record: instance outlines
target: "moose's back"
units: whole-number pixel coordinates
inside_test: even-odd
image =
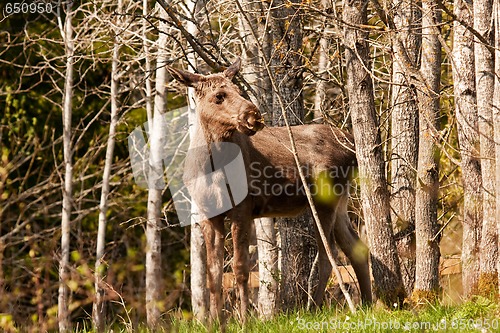
[[[264,128],[249,140],[249,190],[253,203],[253,216],[294,216],[306,208],[307,202],[304,189],[292,154],[289,136],[286,127]],[[329,126],[319,125],[304,125],[291,127],[297,149],[302,170],[314,195],[318,192],[318,179],[321,184],[329,183],[333,196],[348,193],[348,182],[356,166],[356,158],[354,150],[354,141],[351,134]]]

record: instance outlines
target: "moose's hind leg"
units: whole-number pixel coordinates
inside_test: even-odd
[[[308,299],[308,309],[315,307],[319,307],[323,304],[326,287],[332,271],[332,267],[329,259],[318,232],[317,232],[316,238],[318,246],[317,264],[318,276],[318,283],[314,290],[312,300]],[[329,221],[326,223],[322,222],[324,230],[328,240],[327,246],[329,246],[335,258],[337,257],[337,249],[336,251],[331,221],[331,213],[324,217]],[[310,276],[310,280],[314,277]],[[320,215],[320,219],[323,220]],[[310,293],[313,290],[309,290]]]
[[[369,249],[360,239],[358,235],[353,228],[346,209],[338,211],[334,228],[335,240],[336,242],[344,253],[349,259],[354,270],[359,284],[362,302],[369,305],[372,301],[372,297],[370,273],[368,261],[369,259]]]

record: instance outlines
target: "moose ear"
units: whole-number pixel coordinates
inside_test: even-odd
[[[196,87],[200,81],[203,81],[204,77],[201,75],[188,72],[185,71],[172,68],[173,67],[166,66],[167,71],[172,75],[174,79],[183,84],[189,87]]]
[[[233,64],[224,71],[224,74],[227,78],[232,79],[239,71],[241,67],[241,60],[239,57]]]

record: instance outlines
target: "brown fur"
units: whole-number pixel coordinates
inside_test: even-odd
[[[168,68],[169,72],[181,83],[196,88],[197,109],[201,127],[191,141],[201,145],[222,142],[232,142],[240,147],[247,173],[249,193],[241,203],[225,213],[201,222],[206,243],[208,263],[208,284],[210,291],[210,310],[213,318],[220,318],[222,306],[221,296],[225,234],[224,227],[225,218],[230,219],[234,248],[233,270],[236,277],[241,305],[241,312],[244,319],[248,306],[249,255],[248,250],[251,221],[257,217],[272,217],[295,216],[308,207],[305,193],[300,190],[302,186],[291,150],[286,128],[263,128],[263,120],[255,105],[241,96],[239,89],[230,81],[239,69],[240,64],[239,60],[223,73],[203,76]],[[314,184],[322,175],[326,175],[331,188],[338,188],[333,196],[316,196],[315,200],[319,216],[326,235],[330,235],[330,247],[337,243],[352,263],[359,282],[363,301],[368,303],[372,300],[368,261],[368,250],[354,231],[347,214],[348,183],[356,164],[353,139],[350,134],[326,125],[304,125],[292,127],[301,165],[308,179],[309,184]],[[319,284],[313,296],[316,306],[321,304],[331,269],[325,250],[318,235],[316,235],[319,249]],[[195,184],[196,191],[190,193],[202,210],[204,204],[209,205],[218,200],[210,190],[210,185]],[[188,155],[186,162],[185,179],[187,184],[193,179],[194,165],[209,164],[211,160],[199,161],[200,157]]]

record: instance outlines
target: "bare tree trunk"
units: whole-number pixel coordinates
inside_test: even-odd
[[[194,317],[203,322],[209,313],[209,291],[207,285],[207,255],[205,241],[202,230],[201,225],[197,223],[191,222],[190,245],[191,282],[191,300]],[[188,88],[188,98],[190,133],[190,137],[193,138],[197,130],[198,124],[196,112],[196,106],[194,96],[194,88]],[[192,206],[192,216],[197,216],[196,208]],[[193,56],[190,62],[194,65],[195,60]]]
[[[115,24],[114,35],[115,33],[112,57],[111,85],[110,89],[111,119],[107,144],[100,202],[99,209],[97,237],[95,272],[95,300],[93,306],[93,322],[95,329],[99,332],[103,332],[105,328],[106,322],[104,276],[106,267],[103,262],[107,221],[108,201],[108,197],[110,190],[110,179],[114,153],[116,129],[118,118],[118,88],[119,80],[118,76],[120,59],[120,49],[121,43],[118,29],[120,20],[118,15]],[[117,13],[121,13],[123,9],[123,5],[122,0],[118,0],[117,7]]]
[[[302,76],[302,59],[301,55],[302,43],[302,20],[299,8],[294,6],[298,1],[292,1],[288,7],[282,0],[273,2],[274,8],[271,8],[273,57],[271,63],[278,88],[273,97],[273,110],[280,110],[278,95],[279,93],[285,105],[289,124],[294,125],[301,123],[304,117],[304,108],[302,92],[303,87]],[[307,303],[308,297],[307,292],[309,275],[317,251],[314,239],[314,226],[309,213],[305,213],[295,218],[282,218],[278,220],[278,225],[280,237],[281,261],[280,302],[283,310],[292,309],[298,307],[304,307]],[[282,113],[274,112],[272,116],[272,125],[277,126],[284,126],[285,124]]]
[[[462,267],[462,280],[464,293],[466,297],[476,294],[480,268],[479,263],[479,249],[481,234],[482,210],[482,193],[481,168],[479,158],[478,116],[476,105],[476,97],[473,34],[458,22],[454,21],[453,70],[455,105],[458,128],[458,134],[461,156],[462,179],[464,195],[463,220]],[[458,20],[469,26],[473,25],[472,9],[472,0],[455,0],[454,13]]]
[[[239,20],[243,42],[242,73],[245,78],[255,92],[257,96],[251,96],[251,100],[259,109],[263,109],[262,104],[267,102],[258,97],[269,95],[273,96],[271,89],[267,90],[264,87],[266,74],[261,62],[269,58],[264,54],[260,54],[265,51],[259,48],[259,42],[255,39],[254,34],[258,32],[263,37],[264,43],[268,32],[264,29],[259,29],[258,15],[265,15],[260,7],[263,4],[256,4],[246,0],[241,1],[243,11],[251,15],[245,15],[241,11]],[[258,252],[259,280],[258,309],[259,316],[264,319],[272,318],[276,312],[278,287],[278,259],[274,218],[259,218],[254,220]]]
[[[207,287],[207,255],[204,237],[200,224],[195,223],[191,223],[190,246],[191,280],[191,300],[194,317],[203,322],[209,313],[209,291]],[[196,112],[196,105],[194,95],[194,88],[188,88],[188,99],[190,131],[190,137],[193,138],[197,130],[198,123]],[[186,15],[191,16],[195,19],[199,10],[200,1],[187,1],[187,10]],[[194,22],[188,21],[186,25],[186,30],[195,38],[198,34],[198,28]],[[196,54],[193,52],[188,54],[188,61],[190,65],[189,71],[194,72],[197,63],[196,58]],[[192,206],[192,216],[196,216],[197,213]]]
[[[422,57],[420,69],[422,77],[425,81],[423,86],[428,89],[418,91],[418,107],[420,111],[419,124],[419,142],[415,214],[416,242],[416,268],[415,283],[412,298],[416,303],[435,300],[438,295],[439,287],[439,262],[440,256],[437,217],[437,213],[439,182],[439,158],[438,147],[435,141],[435,133],[439,130],[440,94],[440,86],[441,46],[438,36],[440,32],[437,27],[441,20],[441,16],[432,0],[423,0],[422,5]]]
[[[494,130],[495,150],[496,166],[495,164],[496,173],[495,171],[496,179],[495,183],[496,195],[496,211],[497,235],[500,235],[500,76],[497,74],[500,73],[500,0],[494,0],[493,9],[494,35],[494,44],[495,48],[494,57],[495,70],[493,103],[493,122]],[[499,256],[497,265],[497,271],[500,272],[500,254]],[[498,279],[499,291],[500,289],[500,276],[499,274]],[[498,247],[500,250],[500,237],[498,237]]]
[[[318,63],[317,72],[319,77],[316,85],[316,89],[314,97],[314,121],[319,123],[323,121],[323,115],[326,110],[324,110],[326,95],[326,81],[328,74],[327,72],[329,63],[329,51],[330,43],[328,38],[325,33],[320,38],[318,52],[319,52],[318,59]],[[321,0],[321,6],[323,11],[327,12],[330,6],[329,2],[325,0]]]
[[[209,291],[207,287],[207,256],[204,238],[200,225],[196,223],[191,224],[190,246],[191,280],[191,299],[193,314],[195,318],[202,322],[205,320],[209,312]]]
[[[391,101],[392,106],[391,121],[391,139],[392,145],[391,168],[391,190],[392,221],[396,236],[396,241],[401,267],[401,272],[407,296],[412,292],[415,279],[415,199],[416,177],[415,172],[417,165],[419,122],[415,88],[412,85],[412,78],[406,76],[408,72],[397,54],[398,51],[406,52],[408,58],[416,69],[420,49],[421,39],[418,33],[418,23],[420,19],[420,11],[417,4],[410,0],[394,0],[393,5],[396,11],[394,18],[397,33],[402,42],[403,49],[396,48],[393,64],[392,72],[393,81]]]
[[[278,258],[276,240],[275,224],[273,218],[261,218],[254,220],[255,224],[259,261],[259,284],[258,309],[260,317],[264,319],[268,319],[274,316],[276,312],[278,297]]]
[[[362,204],[370,245],[371,254],[372,272],[375,282],[374,286],[376,296],[391,307],[395,303],[402,304],[404,296],[404,290],[395,243],[392,232],[388,191],[377,116],[375,111],[372,82],[368,71],[368,47],[367,40],[368,34],[356,27],[367,24],[367,1],[351,2],[344,2],[343,19],[346,24],[344,35],[346,54],[347,87],[358,161]]]
[[[493,157],[495,153],[492,108],[494,85],[494,56],[489,47],[493,46],[492,13],[493,0],[474,0],[474,28],[490,45],[486,45],[475,37],[474,51],[475,55],[475,68],[478,115],[478,125],[480,136],[480,146],[482,179],[483,213],[480,260],[480,272],[478,286],[478,293],[488,296],[496,295],[498,291],[497,276],[498,243],[497,238],[497,228],[495,216],[495,161]]]
[[[71,141],[72,137],[72,111],[74,56],[74,42],[72,20],[73,16],[72,5],[72,1],[66,2],[66,16],[64,22],[64,26],[62,26],[61,7],[58,7],[58,19],[65,47],[66,59],[64,91],[63,102],[63,152],[65,169],[64,180],[64,187],[62,191],[63,200],[62,205],[61,230],[61,257],[59,267],[59,284],[58,307],[58,320],[60,332],[69,332],[71,328],[69,305],[69,288],[67,284],[70,277],[69,272],[70,237],[71,221],[71,215],[73,200],[72,184],[73,186],[73,167],[72,158],[73,150]]]
[[[274,97],[274,93],[272,86],[271,78],[267,71],[266,66],[269,67],[270,65],[271,55],[273,48],[272,41],[273,43],[273,36],[272,32],[269,28],[268,24],[270,23],[266,20],[258,26],[262,35],[261,54],[262,75],[262,90],[267,92],[264,96],[263,101],[269,108],[268,113],[267,121],[273,117],[273,109],[272,111]],[[266,15],[269,10],[266,6],[261,10],[263,10],[263,15]],[[279,111],[274,110],[275,113]]]
[[[240,36],[242,40],[242,68],[240,72],[251,86],[254,90],[257,96],[250,96],[251,100],[256,106],[260,107],[260,104],[263,104],[260,98],[259,98],[264,92],[261,85],[261,79],[263,75],[262,67],[260,65],[260,52],[258,42],[254,37],[254,34],[261,34],[258,30],[258,21],[259,19],[258,14],[259,9],[257,4],[247,0],[241,0],[241,11],[239,14],[239,20]]]
[[[150,41],[147,37],[147,33],[149,22],[144,19],[142,28],[143,50],[145,61],[145,65],[146,73],[152,73],[151,60],[150,56],[149,45]],[[145,75],[145,97],[147,117],[148,121],[152,120],[153,118],[152,83],[151,75]],[[148,0],[143,0],[143,16],[144,18],[148,17],[149,13]]]
[[[162,196],[162,177],[162,160],[156,157],[160,151],[160,144],[159,144],[162,126],[160,123],[162,114],[158,111],[155,102],[154,122],[151,128],[150,141],[151,150],[150,153],[150,165],[147,213],[146,234],[146,300],[147,322],[149,327],[156,327],[159,323],[162,309],[161,305],[162,301],[161,249],[161,218]]]
[[[163,133],[165,133],[165,121],[164,114],[166,106],[166,59],[167,35],[160,32],[157,42],[158,46],[158,52],[156,65],[155,92],[153,119],[149,121],[150,135],[150,166],[148,184],[147,225],[146,226],[146,299],[147,321],[149,327],[154,327],[158,326],[163,308],[163,301],[161,259],[162,199],[162,195],[165,185],[163,178],[163,161],[162,159],[164,146],[163,141]],[[167,24],[162,21],[159,27],[160,31],[165,31]],[[161,16],[166,19],[165,11],[160,9]]]

